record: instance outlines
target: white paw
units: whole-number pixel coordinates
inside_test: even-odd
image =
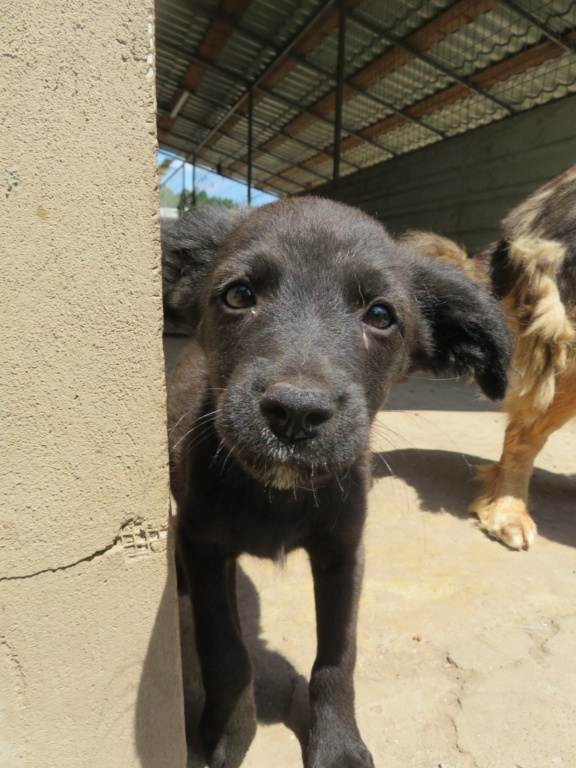
[[[516,550],[527,549],[533,544],[537,530],[534,522],[529,515],[523,502],[513,497],[503,497],[478,512],[480,519],[480,527],[493,537],[501,541],[509,547]]]

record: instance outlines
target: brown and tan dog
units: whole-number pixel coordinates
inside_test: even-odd
[[[482,467],[483,490],[469,508],[476,513],[484,530],[513,549],[528,548],[534,541],[536,527],[527,510],[529,483],[534,461],[549,436],[576,414],[576,166],[539,190],[511,212],[503,222],[501,239],[471,259],[454,242],[430,233],[411,232],[405,237],[419,252],[443,260],[460,263],[468,274],[487,285],[507,308],[509,328],[516,340],[507,393],[503,408],[509,419],[501,458],[498,464]]]

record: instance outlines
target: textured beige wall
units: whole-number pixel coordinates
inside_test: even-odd
[[[185,762],[175,595],[166,530],[169,509],[161,321],[153,56],[153,4],[147,0],[84,2],[80,0],[1,0],[0,175],[4,188],[0,197],[0,457],[0,768],[131,768],[183,768]]]

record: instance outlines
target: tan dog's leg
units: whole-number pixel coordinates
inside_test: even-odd
[[[499,463],[481,470],[485,485],[483,493],[470,505],[470,510],[478,515],[483,530],[513,549],[527,549],[533,542],[536,532],[536,526],[527,511],[528,489],[534,461],[549,436],[576,414],[576,374],[573,372],[559,376],[556,383],[556,394],[549,408],[539,414],[526,408],[524,399],[523,408],[513,397],[504,405],[510,419],[506,432],[502,456]]]

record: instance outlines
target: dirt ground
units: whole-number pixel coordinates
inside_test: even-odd
[[[396,387],[373,432],[374,479],[366,537],[366,573],[360,614],[356,693],[358,726],[378,768],[547,768],[576,766],[576,477],[576,422],[553,435],[538,458],[531,486],[533,514],[540,532],[530,552],[512,552],[483,534],[465,510],[473,495],[473,466],[499,457],[505,418],[471,386],[414,378]],[[307,719],[306,686],[316,647],[312,586],[307,559],[300,553],[289,556],[284,568],[246,557],[242,562],[240,601],[243,626],[254,663],[260,726],[244,765],[248,768],[301,766]],[[194,736],[202,697],[192,639],[187,599],[181,599],[184,670],[190,737],[190,768],[203,766]],[[169,340],[166,359],[170,362],[176,345]]]

